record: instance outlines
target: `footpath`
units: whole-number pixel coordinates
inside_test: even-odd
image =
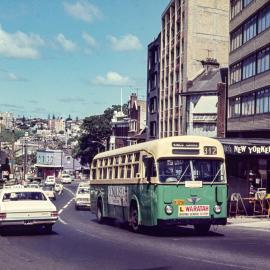
[[[270,218],[267,216],[236,216],[238,217],[234,217],[228,218],[227,226],[238,227],[254,228],[255,229],[269,230],[270,233]]]

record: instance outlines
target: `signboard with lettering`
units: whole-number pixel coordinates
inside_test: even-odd
[[[128,206],[128,188],[124,186],[108,186],[108,204],[122,206]]]
[[[37,151],[37,165],[45,165],[57,166],[61,167],[62,165],[62,155],[61,151]]]
[[[223,144],[223,146],[225,154],[242,155],[270,155],[270,145],[247,145],[233,144],[235,145],[229,144]]]
[[[199,147],[199,143],[187,142],[172,142],[172,147],[181,148],[197,148]]]

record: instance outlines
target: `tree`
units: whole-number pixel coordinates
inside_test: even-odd
[[[114,111],[119,111],[117,112],[121,111],[121,105],[112,105],[112,106],[106,109],[105,110],[103,115],[104,115],[110,122],[113,116]],[[123,112],[126,116],[128,113],[128,104],[124,104],[122,107]]]
[[[107,150],[108,146],[109,139],[112,133],[111,124],[111,120],[113,116],[114,111],[121,111],[121,105],[113,105],[106,109],[102,115],[97,115],[86,117],[83,121],[81,128],[81,134],[78,140],[78,144],[73,150],[73,156],[78,158],[79,156],[81,159],[81,163],[86,164],[91,163],[94,156],[98,153]],[[123,107],[123,111],[126,115],[128,111],[128,105],[124,103]]]
[[[107,147],[108,141],[111,134],[111,130],[110,121],[103,115],[96,115],[87,117],[83,120],[82,129],[82,133],[78,141],[78,146],[74,150],[75,157],[81,157],[81,163],[84,164],[90,163],[94,156],[99,152],[104,151]]]

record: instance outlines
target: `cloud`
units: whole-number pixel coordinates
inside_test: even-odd
[[[29,100],[28,99],[28,103],[35,104],[39,103],[37,100],[33,99]]]
[[[85,103],[85,100],[83,98],[77,97],[68,97],[64,98],[59,98],[58,101],[64,103]]]
[[[129,86],[135,83],[128,77],[124,76],[123,76],[116,72],[111,71],[107,73],[105,77],[103,76],[97,76],[94,82],[94,83],[98,85],[109,86]]]
[[[67,39],[62,33],[59,33],[57,37],[56,36],[56,40],[61,47],[66,51],[68,52],[72,52],[76,50],[77,49],[77,45],[72,41]]]
[[[35,59],[39,58],[40,56],[39,47],[44,46],[45,44],[44,40],[38,35],[33,33],[27,34],[23,32],[19,31],[18,31],[14,33],[9,33],[5,31],[4,30],[0,24],[0,55],[9,58]]]
[[[88,46],[92,47],[96,47],[98,46],[97,42],[89,33],[83,32],[82,35],[82,37]]]
[[[80,0],[73,4],[72,4],[65,2],[64,4],[64,8],[67,13],[68,14],[73,17],[77,19],[82,20],[89,23],[93,22],[96,19],[101,19],[103,15],[102,14],[100,10],[94,5],[85,0]]]
[[[0,72],[4,74],[0,77],[2,80],[11,81],[26,81],[28,80],[24,78],[15,74],[15,73],[7,71],[8,70],[2,69],[0,67]]]
[[[14,110],[19,109],[23,109],[24,107],[25,106],[10,104],[6,103],[2,103],[1,105],[0,103],[0,108],[3,107],[11,109],[16,109]]]
[[[127,34],[127,35],[117,38],[111,35],[108,36],[108,39],[110,42],[113,50],[118,51],[124,51],[135,50],[139,50],[143,47],[138,37],[134,35],[130,34]]]

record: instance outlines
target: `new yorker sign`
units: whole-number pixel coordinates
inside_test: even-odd
[[[257,145],[259,146],[253,145],[247,145],[233,144],[235,145],[229,144],[223,144],[223,146],[225,154],[229,154],[240,155],[238,154],[247,155],[270,155],[270,145]]]

